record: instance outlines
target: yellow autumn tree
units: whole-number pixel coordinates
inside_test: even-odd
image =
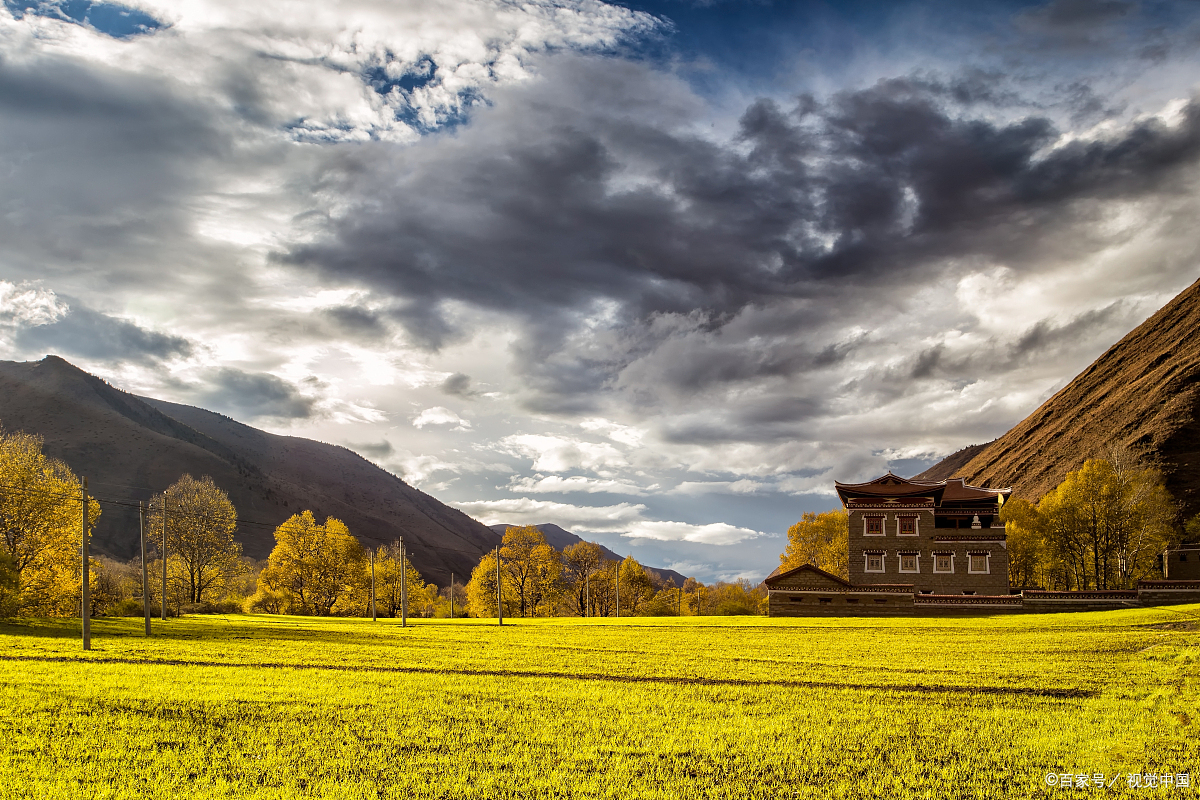
[[[583,616],[588,615],[588,604],[591,600],[590,585],[594,574],[599,568],[603,559],[603,552],[598,544],[586,541],[567,546],[563,551],[565,591],[569,594],[570,612]]]
[[[497,572],[496,549],[484,554],[480,561],[474,569],[466,588],[467,609],[471,616],[479,618],[497,617]],[[510,574],[505,570],[500,570],[500,578],[505,616],[517,616],[520,610],[520,602]]]
[[[800,521],[790,527],[787,533],[788,541],[785,552],[780,556],[781,569],[785,571],[806,565],[811,565],[844,579],[848,578],[848,513],[841,508],[822,513],[805,512]]]
[[[516,596],[517,606],[521,616],[534,616],[539,607],[552,607],[560,591],[561,571],[562,563],[559,553],[547,543],[543,533],[535,526],[509,527],[505,532],[500,550],[502,572],[506,573]]]
[[[65,463],[42,454],[42,438],[19,432],[10,434],[0,429],[0,547],[6,555],[6,588],[0,590],[9,613],[43,616],[69,616],[77,613],[81,589],[81,566],[79,556],[82,532],[82,495],[79,481]],[[89,535],[100,515],[99,502],[89,499]]]
[[[225,596],[245,569],[241,556],[241,545],[234,540],[236,525],[236,511],[226,493],[217,486],[211,477],[205,476],[198,480],[185,474],[163,493],[151,498],[146,530],[151,542],[160,545],[165,522],[169,592],[189,604],[218,601]]]
[[[401,613],[401,603],[403,596],[401,585],[401,561],[400,546],[397,541],[377,549],[375,560],[377,613],[383,616],[399,617]],[[413,567],[406,554],[402,561],[406,570],[404,587],[407,592],[408,606],[408,614],[415,616],[422,616],[426,613],[427,599],[426,584],[418,571]]]
[[[1036,508],[1025,499],[1013,497],[1003,504],[1000,519],[1004,522],[1006,531],[1006,546],[1009,564],[1009,585],[1015,588],[1032,588],[1043,587],[1054,583],[1051,577],[1052,565],[1048,564],[1046,547],[1043,540],[1042,523]]]
[[[619,570],[620,577],[619,588],[622,614],[634,615],[639,613],[642,606],[654,595],[654,588],[650,577],[640,563],[632,556],[628,556],[620,563]]]
[[[259,578],[258,590],[247,604],[252,609],[297,614],[325,616],[330,615],[338,601],[356,594],[361,585],[366,565],[366,552],[341,521],[329,517],[324,524],[318,524],[311,511],[306,510],[289,518],[275,530],[276,544]]]
[[[1080,469],[1069,473],[1061,484],[1042,498],[1036,507],[1049,571],[1058,575],[1059,588],[1082,589],[1134,588],[1138,580],[1153,575],[1157,568],[1157,555],[1180,538],[1175,523],[1177,508],[1156,470],[1139,465],[1125,450],[1113,449],[1103,458],[1087,459]]]

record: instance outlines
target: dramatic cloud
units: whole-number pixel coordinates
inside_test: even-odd
[[[305,396],[293,385],[273,375],[261,373],[248,373],[232,368],[219,368],[209,375],[208,387],[200,392],[200,397],[208,407],[242,417],[307,418],[313,414],[315,402],[314,398]]]
[[[1060,0],[1020,9],[905,0],[883,17],[768,3],[746,40],[722,35],[719,48],[688,21],[726,32],[741,22],[738,4],[641,3],[660,17],[593,0],[461,0],[319,3],[145,0],[139,3],[6,1],[0,19],[0,357],[26,359],[54,351],[136,392],[211,408],[281,432],[346,443],[424,489],[490,521],[557,523],[713,576],[766,573],[775,561],[779,534],[804,511],[829,508],[831,482],[920,469],[938,456],[1000,434],[1199,274],[1200,103],[1194,94],[1200,14],[1193,6]]]
[[[524,498],[520,499],[455,503],[458,508],[488,524],[535,525],[552,518],[559,524],[579,533],[617,533],[627,538],[723,545],[730,545],[762,536],[759,532],[722,523],[698,525],[669,521],[655,521],[644,519],[645,505],[624,503],[608,506],[582,506]]]

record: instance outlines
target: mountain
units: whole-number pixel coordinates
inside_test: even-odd
[[[916,477],[920,478],[962,477],[978,486],[1012,486],[1016,495],[1034,502],[1090,457],[1102,456],[1108,445],[1125,445],[1162,469],[1167,487],[1181,505],[1185,518],[1200,513],[1200,281],[1196,282],[1121,340],[1017,426],[993,442],[961,450]]]
[[[236,535],[248,557],[265,558],[274,546],[273,529],[292,514],[309,508],[322,521],[327,515],[342,519],[365,545],[387,543],[403,535],[414,565],[428,581],[444,586],[451,572],[465,576],[499,539],[488,527],[426,495],[346,448],[300,438],[270,434],[207,410],[136,396],[120,390],[53,355],[36,362],[0,362],[0,423],[8,431],[23,431],[44,437],[46,454],[64,460],[78,476],[88,476],[91,493],[101,498],[144,500],[166,488],[185,472],[197,477],[208,475],[229,495],[241,520]],[[98,552],[124,559],[134,555],[138,547],[137,510],[103,503],[93,545]]]
[[[541,531],[550,545],[560,552],[567,547],[584,541],[581,537],[554,524],[547,523],[534,526]],[[646,570],[658,574],[662,580],[673,580],[678,587],[682,587],[687,577],[676,571],[668,569],[648,567],[643,566]],[[602,557],[606,559],[620,561],[626,558],[600,544]],[[491,530],[502,536],[507,527],[514,527],[507,524],[496,524],[489,526]]]

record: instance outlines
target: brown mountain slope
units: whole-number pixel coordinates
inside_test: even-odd
[[[78,475],[89,477],[92,493],[102,498],[146,499],[188,472],[195,476],[208,475],[229,494],[240,518],[265,525],[240,524],[237,537],[249,557],[264,558],[273,546],[273,527],[295,512],[310,508],[321,519],[329,515],[343,520],[364,543],[390,542],[403,534],[415,567],[429,580],[442,586],[451,571],[466,575],[499,538],[484,525],[422,493],[349,450],[310,440],[267,433],[205,410],[139,397],[119,390],[54,356],[37,362],[0,362],[0,421],[7,430],[20,430],[44,436],[46,453],[66,461]],[[122,558],[133,556],[137,546],[137,511],[105,504],[95,537],[98,551]]]
[[[1110,444],[1125,445],[1162,467],[1168,488],[1182,505],[1185,517],[1200,513],[1200,281],[1196,282],[1110,349],[1021,423],[962,463],[959,452],[917,477],[962,477],[979,486],[1013,486],[1016,495],[1034,502],[1090,457],[1100,456]]]

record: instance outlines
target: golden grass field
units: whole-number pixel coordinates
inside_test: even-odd
[[[155,623],[155,637],[144,639],[140,619],[97,619],[91,653],[81,652],[77,620],[18,620],[0,624],[0,798],[211,797],[444,798],[995,798],[1107,796],[1190,797],[1196,788],[1129,789],[1128,772],[1200,775],[1200,605],[1104,612],[983,618],[843,619],[689,618],[598,620],[455,620],[379,621],[263,616],[189,617]],[[1047,772],[1120,776],[1112,790],[1048,788]]]

